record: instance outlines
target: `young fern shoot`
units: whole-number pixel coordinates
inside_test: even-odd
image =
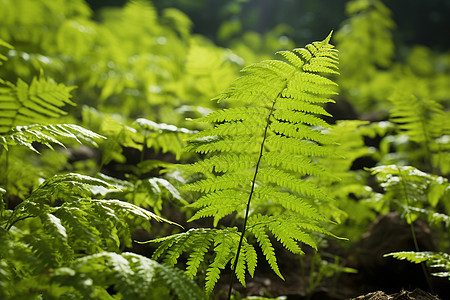
[[[166,253],[166,263],[175,264],[182,252],[191,252],[187,264],[187,274],[192,277],[196,275],[200,264],[208,250],[214,245],[214,255],[207,268],[205,282],[206,293],[211,293],[220,275],[220,270],[230,263],[239,282],[245,286],[245,271],[253,276],[257,263],[256,251],[251,242],[256,241],[273,271],[282,278],[277,262],[270,236],[274,236],[284,247],[295,254],[302,254],[301,243],[317,248],[313,232],[331,235],[322,224],[330,220],[330,197],[317,186],[308,180],[309,176],[323,177],[332,176],[315,161],[315,157],[332,156],[332,152],[325,146],[333,141],[321,130],[328,125],[319,115],[330,116],[321,105],[332,101],[329,96],[336,93],[336,84],[324,75],[338,74],[337,67],[338,62],[337,51],[329,44],[331,33],[324,41],[311,43],[304,48],[278,52],[286,60],[268,60],[247,67],[242,70],[243,75],[232,83],[230,87],[217,97],[217,101],[226,101],[230,108],[217,111],[203,117],[202,121],[213,123],[214,127],[201,131],[191,139],[188,150],[207,155],[205,159],[186,167],[191,171],[205,173],[203,179],[187,185],[186,190],[205,193],[190,206],[199,209],[190,220],[213,217],[215,228],[222,218],[233,213],[239,218],[243,218],[243,228],[197,229],[156,240],[162,243],[155,253],[154,258]],[[228,293],[230,298],[232,282]]]

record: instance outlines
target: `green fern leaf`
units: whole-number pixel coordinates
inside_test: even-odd
[[[48,123],[49,119],[53,119],[66,114],[61,108],[67,104],[74,105],[70,98],[70,92],[74,87],[67,87],[62,84],[57,84],[52,81],[41,76],[40,78],[34,78],[30,85],[19,79],[15,85],[11,84],[0,88],[0,115],[2,115],[2,121],[0,125],[0,134],[8,133],[14,126],[27,125],[37,123],[44,124]]]
[[[117,251],[124,246],[131,246],[131,231],[139,227],[149,229],[151,220],[173,223],[149,211],[132,204],[117,200],[92,199],[91,197],[114,187],[102,180],[78,174],[66,174],[53,177],[45,181],[24,201],[17,206],[9,218],[5,228],[9,230],[18,223],[30,218],[38,217],[41,221],[44,234],[29,235],[30,242],[35,244],[34,248],[44,255],[58,254],[65,262],[72,256],[71,251],[81,251],[85,253],[95,253],[101,251]],[[49,256],[49,261],[55,264],[59,261]],[[56,203],[63,203],[58,207],[53,205]],[[60,250],[52,250],[53,246]]]
[[[244,239],[243,246],[244,251],[245,255],[245,258],[250,276],[253,277],[257,264],[257,254],[255,248],[245,240]]]
[[[67,173],[69,174],[56,175],[44,181],[30,196],[28,200],[38,202],[52,204],[57,200],[63,200],[67,202],[72,200],[76,200],[82,198],[89,198],[103,191],[107,190],[116,189],[116,187],[103,180],[84,175],[73,173]]]
[[[68,294],[76,298],[95,298],[108,299],[113,297],[106,291],[106,287],[112,286],[117,294],[113,296],[125,299],[158,299],[162,297],[167,298],[174,294],[179,299],[187,300],[192,299],[206,299],[200,288],[181,271],[175,268],[163,265],[145,257],[132,253],[124,253],[120,254],[108,252],[104,252],[98,254],[90,255],[76,260],[68,267],[61,268],[52,270],[48,277],[51,283],[66,287],[77,287]],[[48,292],[52,293],[51,288]]]
[[[200,121],[213,123],[212,127],[199,132],[190,139],[187,150],[207,155],[204,160],[186,167],[187,171],[205,173],[202,179],[187,185],[184,190],[205,193],[189,206],[198,209],[189,221],[212,216],[214,227],[224,217],[236,212],[238,217],[245,216],[244,224],[248,223],[248,231],[244,228],[240,238],[223,230],[190,232],[162,241],[158,255],[166,252],[169,257],[178,258],[181,252],[193,251],[203,257],[207,246],[197,249],[192,239],[198,234],[214,234],[203,239],[195,238],[214,245],[214,258],[207,268],[205,285],[208,293],[212,292],[223,268],[230,262],[239,281],[245,285],[245,271],[253,275],[257,262],[255,250],[247,241],[247,235],[254,236],[271,268],[282,278],[271,241],[272,236],[292,252],[302,254],[300,242],[317,248],[312,232],[331,234],[320,224],[328,220],[329,214],[322,206],[329,205],[330,197],[308,178],[333,178],[317,162],[318,157],[331,157],[335,154],[325,146],[334,143],[323,129],[330,126],[320,117],[329,115],[322,105],[333,101],[328,96],[336,94],[336,84],[325,76],[337,74],[337,52],[329,42],[331,35],[321,42],[315,42],[301,49],[279,52],[286,60],[267,60],[242,69],[242,75],[214,100],[226,102],[232,107],[214,112],[200,119]],[[197,270],[198,261],[193,260],[190,276]],[[188,243],[189,247],[179,246],[181,242]]]
[[[191,229],[186,232],[162,238],[148,241],[152,243],[161,243],[157,250],[153,253],[153,260],[165,254],[165,262],[171,265],[176,264],[180,256],[185,252],[189,252],[188,265],[186,272],[189,277],[195,276],[198,272],[200,263],[206,258],[206,253],[212,249],[214,253],[213,257],[204,261],[207,265],[205,283],[205,291],[210,294],[220,276],[221,270],[225,268],[228,263],[232,261],[236,252],[239,236],[236,228],[227,228],[225,229]],[[250,267],[255,268],[256,252],[251,248],[249,256],[250,260]]]
[[[265,227],[264,220],[260,220],[263,222],[260,222],[259,217],[264,218],[260,215],[255,215],[254,217],[249,219],[248,225],[248,229],[256,238],[265,256],[267,261],[272,269],[278,276],[284,280],[284,278],[281,273],[278,266],[276,258],[274,249],[268,235],[267,235]]]
[[[205,255],[209,249],[214,238],[215,237],[207,232],[201,235],[197,235],[193,240],[193,245],[195,245],[195,249],[191,253],[187,262],[186,274],[191,278],[194,278],[198,271],[200,265],[204,260]]]
[[[237,246],[237,236],[233,236],[230,238],[231,233],[224,232],[224,234],[216,236],[214,240],[214,250],[215,254],[213,262],[211,263],[206,272],[205,289],[208,295],[213,291],[214,287],[218,280],[220,276],[220,270],[225,268],[226,264],[234,257],[235,252],[234,250]]]
[[[405,251],[400,252],[395,252],[383,255],[386,257],[391,256],[400,260],[406,260],[410,262],[418,264],[419,263],[426,262],[432,268],[436,268],[442,271],[433,272],[432,275],[440,277],[447,277],[450,281],[450,254],[441,252],[433,252],[425,251],[421,252]]]
[[[8,133],[0,137],[0,143],[7,151],[9,146],[13,146],[17,145],[24,146],[33,151],[39,153],[32,145],[33,142],[37,142],[46,145],[48,148],[53,149],[52,144],[56,144],[65,148],[64,142],[69,141],[74,141],[92,146],[97,146],[97,141],[104,137],[77,125],[69,124],[41,125],[33,124],[35,125],[23,126],[17,126],[10,129]]]
[[[430,218],[431,222],[438,222],[443,219],[444,223],[446,219],[434,214],[436,206],[440,203],[444,203],[448,198],[448,190],[450,185],[447,179],[443,177],[426,173],[410,166],[404,166],[389,165],[375,167],[371,169],[372,173],[377,179],[386,192],[379,200],[395,208],[400,212],[402,217],[406,217],[408,223],[412,222],[420,215],[424,215]],[[438,218],[436,220],[432,219],[434,215]]]
[[[424,152],[424,159],[428,164],[428,169],[431,165],[432,168],[439,167],[442,174],[448,174],[450,170],[448,162],[450,161],[450,148],[448,140],[450,133],[450,127],[447,121],[450,114],[444,110],[441,104],[425,96],[419,97],[411,93],[408,93],[400,89],[392,94],[389,98],[393,105],[391,112],[391,120],[396,123],[400,132],[405,134],[409,140],[420,145]]]

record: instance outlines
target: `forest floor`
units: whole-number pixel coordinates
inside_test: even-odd
[[[285,280],[279,279],[265,262],[263,256],[258,261],[258,265],[254,278],[248,280],[246,288],[235,283],[235,291],[242,296],[258,296],[281,297],[287,300],[342,300],[346,299],[363,300],[450,300],[450,284],[447,278],[430,277],[431,290],[426,279],[421,266],[396,259],[383,257],[383,254],[396,251],[406,251],[414,248],[409,225],[403,223],[395,212],[377,218],[360,240],[347,249],[331,244],[324,251],[337,255],[342,258],[340,266],[354,268],[358,270],[357,274],[343,273],[329,277],[324,277],[314,289],[310,291],[309,273],[301,270],[308,270],[308,258],[312,258],[312,251],[306,254],[302,265],[298,257],[287,252],[281,247],[275,250],[278,254],[278,263]],[[436,242],[426,223],[419,220],[414,224],[420,250],[434,250]],[[226,299],[225,295],[228,288],[229,274],[225,273],[219,282],[217,299]]]

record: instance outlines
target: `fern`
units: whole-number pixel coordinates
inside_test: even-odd
[[[42,144],[53,150],[52,144],[55,144],[65,148],[64,141],[75,141],[81,144],[84,144],[92,146],[98,146],[97,142],[104,138],[104,137],[80,126],[72,124],[60,124],[48,125],[32,124],[34,125],[22,126],[17,126],[13,128],[6,134],[0,136],[0,144],[5,150],[9,150],[9,146],[23,146],[39,154],[39,151],[32,145],[35,142]]]
[[[143,135],[144,139],[143,141],[144,149],[151,148],[155,151],[165,153],[169,152],[175,154],[177,160],[179,160],[182,154],[184,146],[185,146],[183,142],[186,138],[197,132],[184,128],[179,128],[176,126],[163,123],[157,123],[147,119],[143,118],[139,118],[134,122],[140,127],[141,131],[144,131]]]
[[[111,252],[103,252],[98,254],[88,255],[77,259],[63,267],[50,269],[44,274],[34,276],[33,280],[22,280],[13,288],[13,282],[1,281],[6,288],[0,291],[1,299],[25,298],[41,296],[47,299],[73,298],[100,299],[158,299],[162,297],[172,299],[206,299],[201,289],[180,270],[160,264],[143,256],[132,253],[125,253],[119,254]]]
[[[74,87],[67,87],[62,84],[56,84],[50,80],[42,77],[34,78],[30,85],[19,79],[15,85],[9,83],[4,87],[0,87],[0,115],[2,115],[2,121],[0,125],[0,134],[8,133],[14,127],[20,125],[25,125],[37,123],[47,123],[49,119],[56,118],[67,113],[60,108],[68,104],[75,105],[70,99],[70,92]]]
[[[236,227],[232,228],[220,229],[190,229],[189,231],[157,239],[150,241],[153,243],[161,243],[152,258],[157,259],[165,253],[164,262],[169,265],[175,265],[183,252],[191,252],[188,258],[187,263],[186,274],[192,278],[198,273],[200,265],[206,258],[207,252],[213,248],[214,256],[208,263],[208,267],[206,271],[205,289],[208,294],[212,292],[214,287],[220,276],[220,272],[234,256],[239,240],[239,235]],[[252,269],[256,266],[256,253],[253,248],[253,252],[249,253]],[[236,272],[242,275],[245,270],[244,265]],[[241,275],[238,276],[242,284],[246,285]],[[244,241],[245,247],[252,247],[252,246]]]
[[[448,112],[445,112],[442,106],[437,102],[424,96],[420,97],[408,92],[398,90],[393,93],[389,99],[393,105],[391,112],[391,118],[398,126],[399,131],[407,136],[411,142],[421,145],[423,153],[421,155],[428,165],[427,167],[431,169],[436,168],[443,174],[448,174],[450,171],[449,165],[450,159],[450,147],[447,140],[450,135],[450,127],[446,121],[448,118]]]
[[[418,264],[424,262],[425,262],[432,268],[437,271],[430,273],[434,276],[443,277],[447,277],[450,281],[450,254],[441,252],[430,252],[426,251],[422,252],[412,252],[405,251],[401,252],[395,252],[383,255],[386,257],[391,256],[400,260],[406,260],[410,262]]]
[[[384,195],[380,195],[377,202],[381,202],[385,206],[391,206],[400,212],[402,216],[410,223],[420,215],[429,217],[431,223],[437,222],[446,224],[446,218],[440,217],[440,214],[436,214],[441,204],[446,205],[450,186],[447,179],[440,176],[429,174],[410,166],[401,166],[390,165],[375,167],[371,169],[373,175],[376,175],[377,179],[386,192]]]
[[[50,282],[77,287],[75,295],[86,297],[90,298],[101,291],[103,294],[108,295],[105,289],[112,285],[115,293],[114,297],[119,297],[119,299],[144,299],[166,297],[170,296],[170,291],[174,292],[178,299],[204,299],[201,289],[197,286],[179,270],[162,265],[154,261],[139,255],[131,253],[124,253],[120,254],[104,252],[76,260],[72,265],[75,272],[70,272],[70,269],[57,269],[53,271]],[[99,290],[92,292],[92,285],[87,284],[88,277]]]
[[[153,219],[159,221],[173,223],[135,205],[117,200],[91,199],[103,189],[113,189],[113,186],[104,181],[87,176],[76,174],[67,174],[65,175],[58,175],[45,181],[24,201],[18,205],[6,224],[6,228],[9,229],[18,222],[33,217],[39,217],[44,226],[48,224],[53,228],[62,230],[58,235],[63,243],[69,243],[66,232],[70,232],[70,238],[74,248],[79,249],[79,244],[97,249],[118,250],[121,244],[131,246],[131,235],[130,228],[135,228],[139,226],[149,229],[149,220]],[[54,202],[63,202],[59,207],[51,206]],[[96,225],[92,230],[90,224]]]
[[[1,178],[2,183],[10,195],[17,196],[22,199],[26,197],[24,192],[28,193],[33,188],[38,176],[43,174],[31,172],[25,177],[34,177],[11,182],[13,178],[18,176],[12,174],[11,164],[14,168],[17,161],[14,153],[9,153],[10,147],[17,146],[22,146],[37,153],[36,143],[42,144],[53,150],[52,143],[64,147],[66,143],[78,142],[97,147],[97,142],[103,137],[89,130],[74,124],[54,124],[60,117],[68,113],[62,109],[68,104],[75,105],[70,99],[73,87],[68,87],[63,84],[57,84],[50,79],[43,77],[42,72],[40,78],[34,78],[29,85],[19,78],[15,84],[1,80],[0,95],[0,156],[4,159],[2,163],[4,168]],[[21,160],[20,164],[22,168],[25,166]],[[3,150],[7,151],[3,157]],[[6,202],[10,201],[8,196]]]
[[[206,292],[211,293],[221,271],[229,262],[240,283],[245,284],[245,271],[252,276],[257,262],[253,246],[246,241],[252,236],[256,239],[272,269],[282,278],[277,262],[270,236],[272,235],[293,253],[301,254],[300,242],[317,249],[312,232],[330,234],[321,224],[330,217],[324,214],[319,205],[326,206],[331,199],[316,185],[307,180],[308,176],[326,177],[328,172],[315,162],[315,157],[333,155],[324,145],[331,143],[330,139],[319,129],[328,126],[319,115],[329,115],[320,105],[334,101],[326,97],[335,93],[336,84],[323,74],[337,74],[337,53],[329,43],[331,34],[323,41],[310,44],[303,48],[279,52],[288,62],[278,60],[266,61],[243,68],[243,76],[234,81],[216,100],[229,103],[233,107],[212,113],[204,117],[202,121],[215,123],[213,128],[203,130],[191,139],[188,149],[195,152],[209,154],[204,160],[186,167],[190,171],[216,175],[187,185],[186,190],[206,193],[190,206],[199,209],[190,220],[214,216],[215,226],[224,217],[235,212],[245,220],[241,233],[235,228],[190,231],[154,241],[162,243],[156,252],[156,258],[165,252],[167,261],[174,265],[182,252],[192,252],[188,262],[188,275],[195,276],[198,263],[208,248],[213,247],[215,255],[209,264],[206,274]],[[278,207],[282,212],[273,216],[268,215],[271,207]]]
[[[57,297],[63,291],[78,297],[109,297],[106,291],[109,285],[114,284],[118,293],[126,299],[135,297],[139,289],[133,285],[135,281],[142,285],[140,276],[151,277],[153,265],[160,271],[154,279],[162,282],[182,298],[189,299],[191,295],[201,295],[192,282],[175,271],[139,256],[130,254],[108,254],[103,251],[118,252],[125,247],[131,247],[131,232],[138,227],[149,229],[151,220],[161,221],[175,224],[135,205],[114,199],[108,200],[96,198],[106,191],[118,188],[102,180],[83,175],[71,173],[72,174],[58,175],[46,180],[27,198],[12,211],[1,211],[6,220],[1,221],[0,265],[2,269],[0,276],[0,284],[6,287],[0,293],[4,298],[23,297],[31,294]],[[148,279],[147,293],[153,293],[154,289],[162,293],[152,281]],[[107,275],[104,271],[96,273],[100,268],[112,268]],[[186,285],[186,290],[182,291],[180,285]],[[20,289],[12,289],[13,285],[18,285]],[[103,258],[105,263],[101,264]]]

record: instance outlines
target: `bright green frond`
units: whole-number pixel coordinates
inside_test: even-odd
[[[192,244],[196,246],[191,253],[187,262],[186,274],[191,278],[194,278],[198,271],[199,266],[205,260],[205,255],[208,251],[214,238],[214,236],[208,232],[205,232],[205,234],[194,236]]]
[[[106,287],[113,287],[117,294],[126,299],[154,299],[162,297],[170,297],[173,293],[180,299],[186,300],[195,299],[205,299],[205,296],[199,287],[180,270],[169,266],[162,265],[152,260],[140,255],[126,252],[121,254],[110,252],[103,252],[96,254],[87,256],[77,259],[67,267],[60,268],[52,270],[47,276],[50,282],[61,287],[77,287],[76,290],[68,290],[67,296],[78,298],[112,299],[108,292],[106,291]]]
[[[80,126],[72,124],[63,124],[47,125],[35,124],[37,125],[19,126],[11,128],[5,135],[1,136],[0,145],[8,150],[8,146],[13,146],[17,145],[24,146],[33,151],[39,153],[33,146],[32,143],[37,142],[45,145],[51,149],[53,149],[51,144],[55,144],[60,146],[65,147],[64,143],[71,142],[76,142],[93,146],[97,146],[98,141],[104,138],[104,137]]]
[[[88,198],[102,191],[102,190],[115,189],[114,186],[102,180],[84,175],[73,173],[67,173],[69,174],[56,175],[46,180],[30,195],[29,200],[37,202],[52,204],[57,200],[64,201],[71,201],[81,198]]]
[[[211,263],[206,272],[206,278],[205,289],[207,294],[211,293],[220,276],[220,270],[224,269],[226,265],[235,255],[237,244],[238,236],[233,234],[232,232],[222,232],[222,235],[216,235],[214,239],[214,252],[215,254],[213,262]]]
[[[302,124],[314,126],[329,127],[329,125],[323,120],[313,115],[307,114],[302,112],[282,109],[277,109],[273,114],[276,119],[287,123],[294,124]]]
[[[245,240],[243,242],[243,248],[245,252],[245,258],[247,263],[248,271],[251,277],[253,277],[257,264],[257,254],[255,248]]]
[[[245,206],[249,196],[247,193],[237,191],[233,189],[227,189],[210,193],[202,197],[195,202],[189,206],[197,208],[202,208],[195,213],[188,221],[192,221],[201,218],[210,217],[214,217],[214,226],[217,226],[218,222],[225,216],[230,214],[236,211],[241,211]]]
[[[244,119],[257,121],[266,117],[268,113],[268,109],[263,107],[258,107],[250,106],[248,107],[238,107],[225,109],[216,111],[209,114],[204,117],[200,118],[199,121],[209,122],[214,123],[226,122],[244,120]]]
[[[332,177],[315,161],[315,157],[331,157],[335,154],[325,146],[331,144],[334,140],[322,129],[330,126],[319,116],[331,116],[322,105],[333,101],[329,97],[336,94],[337,84],[324,74],[337,74],[337,52],[329,43],[330,35],[324,41],[311,44],[301,49],[279,52],[286,60],[266,60],[242,69],[243,76],[239,77],[215,100],[227,102],[231,107],[211,113],[200,120],[212,123],[212,127],[197,134],[190,139],[187,150],[207,155],[203,161],[190,165],[187,170],[206,174],[201,179],[186,186],[186,190],[205,193],[189,206],[197,209],[190,221],[210,217],[214,219],[214,227],[225,216],[234,213],[239,217],[249,215],[248,229],[244,228],[238,243],[237,235],[218,231],[214,233],[214,257],[206,272],[206,290],[210,294],[220,275],[220,271],[231,260],[236,277],[244,286],[246,269],[253,276],[257,261],[256,252],[246,237],[247,231],[255,237],[272,269],[282,278],[271,242],[272,235],[293,253],[302,254],[301,243],[317,247],[310,234],[314,231],[327,234],[326,230],[317,224],[328,220],[317,204],[331,201],[330,197],[311,181],[309,177],[326,178]],[[177,254],[186,250],[179,249],[178,241],[164,240],[156,253],[167,252],[169,257],[174,256],[170,249]],[[297,219],[289,221],[282,216],[293,214],[300,216],[311,223],[309,228]],[[190,276],[194,276],[198,268],[198,260],[192,260]],[[195,250],[203,258],[206,248]],[[191,248],[196,246],[192,243],[185,241]],[[201,238],[210,242],[211,238]],[[240,251],[240,256],[235,255]]]
[[[75,105],[70,100],[70,92],[74,87],[67,87],[62,84],[57,84],[50,80],[43,77],[33,79],[30,85],[19,79],[16,85],[10,84],[4,87],[0,88],[0,114],[3,120],[0,126],[0,134],[7,133],[16,126],[34,124],[34,123],[47,124],[50,120],[66,114],[61,108],[68,104]]]
[[[301,139],[306,139],[317,142],[323,144],[330,144],[330,138],[319,131],[320,130],[313,129],[307,125],[301,124],[297,124],[282,122],[274,120],[270,126],[270,129],[274,131],[277,134],[292,138]]]
[[[255,122],[251,120],[237,121],[230,123],[226,123],[217,125],[213,128],[205,130],[195,136],[197,138],[202,138],[212,136],[220,136],[221,138],[225,138],[228,136],[254,135],[258,135],[258,136],[262,134],[264,130],[264,126]]]
[[[205,289],[208,294],[212,292],[217,281],[219,279],[221,270],[233,259],[236,253],[237,243],[239,239],[239,235],[236,228],[227,228],[222,230],[214,229],[191,229],[186,232],[169,236],[164,238],[150,241],[155,243],[162,242],[154,255],[160,256],[162,253],[166,253],[166,261],[172,264],[176,263],[178,257],[184,253],[190,253],[188,260],[186,273],[190,277],[196,276],[202,261],[207,265]],[[214,257],[207,258],[206,253],[213,248]]]
[[[206,138],[203,140],[197,140],[191,143],[186,149],[190,151],[193,151],[204,154],[214,152],[224,152],[247,153],[253,153],[257,152],[259,144],[258,142],[259,138],[249,136],[248,139],[244,140],[241,138],[235,139],[231,138],[222,140],[216,137]]]
[[[306,113],[311,113],[317,115],[331,116],[323,107],[306,102],[302,101],[297,101],[296,99],[290,98],[283,98],[283,101],[278,102],[280,110],[281,109],[300,111]],[[330,98],[330,102],[332,102],[331,100]]]

